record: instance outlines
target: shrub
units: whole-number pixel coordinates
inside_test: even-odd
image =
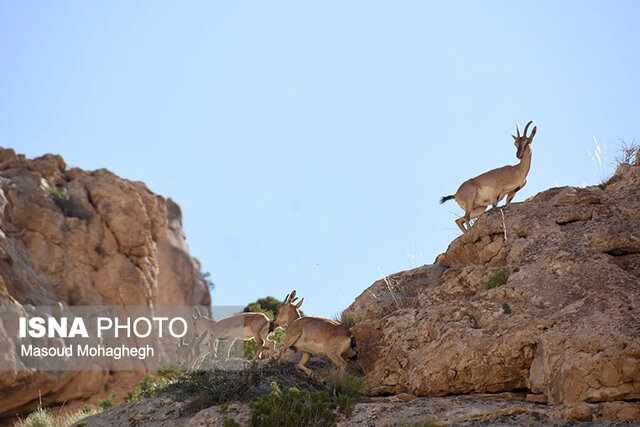
[[[58,416],[53,416],[46,408],[38,407],[38,409],[31,413],[23,420],[18,421],[15,425],[21,427],[64,427],[69,426],[89,416],[94,415],[102,410],[97,409],[92,405],[88,405],[78,410],[78,411],[62,414]],[[79,425],[83,425],[81,422]]]
[[[126,402],[136,401],[145,397],[152,397],[161,393],[166,385],[170,384],[171,380],[161,376],[157,377],[147,373],[141,381],[137,384],[132,392],[127,393],[124,398],[125,403]]]
[[[60,424],[63,426],[70,426],[87,417],[97,414],[102,411],[92,405],[88,405],[83,408],[79,409],[78,411],[66,414],[60,419]]]
[[[327,426],[336,424],[336,416],[333,411],[336,406],[329,394],[323,391],[310,392],[306,391],[301,391],[294,387],[289,388],[286,392],[282,392],[276,383],[271,382],[272,392],[261,397],[256,401],[250,404],[251,410],[250,425],[263,427],[278,426]]]
[[[66,189],[59,190],[53,187],[46,187],[55,204],[61,209],[65,216],[70,217],[75,217],[80,219],[89,220],[93,216],[92,212],[87,210],[75,202],[73,198],[69,195]]]
[[[225,416],[223,419],[223,426],[226,427],[241,427],[241,424],[236,421],[234,420],[236,419],[230,418]]]
[[[335,399],[339,409],[342,413],[348,416],[351,415],[355,406],[358,402],[358,399],[348,395],[343,394],[339,394]]]
[[[343,310],[345,311],[335,313],[333,317],[334,320],[350,328],[354,327],[360,320],[352,313],[347,310]]]
[[[512,312],[512,311],[508,303],[507,304],[506,302],[502,304],[502,308],[504,313],[507,314],[511,314]]]
[[[364,386],[364,378],[347,372],[342,372],[338,369],[331,369],[325,380],[325,385],[333,395],[339,395],[341,394],[356,399],[358,402],[365,393]]]
[[[22,420],[16,424],[25,427],[50,427],[55,425],[55,419],[49,412],[46,408],[38,407],[36,410],[28,415],[25,420]]]
[[[507,283],[509,276],[509,271],[505,270],[499,270],[499,271],[489,276],[487,280],[486,289],[490,289],[501,286]]]
[[[640,145],[634,141],[629,142],[619,137],[618,148],[618,153],[615,158],[616,167],[623,164],[630,165],[640,165]]]
[[[118,399],[116,393],[111,393],[108,398],[104,399],[99,399],[98,401],[98,405],[100,409],[104,411],[112,407],[117,406],[118,402]]]

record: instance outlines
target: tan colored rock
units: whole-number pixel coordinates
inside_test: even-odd
[[[62,157],[49,154],[30,161],[8,149],[0,149],[0,306],[48,305],[60,302],[69,305],[210,305],[210,296],[196,259],[189,255],[177,204],[149,191],[143,183],[125,180],[104,169],[90,172],[75,168],[67,170]],[[120,391],[130,390],[142,373],[131,376],[101,372],[66,372],[57,374],[25,371],[22,360],[13,360],[16,370],[0,372],[0,413],[13,413],[33,409],[41,395],[44,404],[54,404],[77,399],[93,399],[105,397],[112,389]],[[9,346],[5,326],[0,324],[0,346]],[[115,376],[119,378],[118,385],[112,381]]]
[[[419,396],[508,391],[527,389],[552,405],[574,402],[602,402],[640,399],[640,214],[640,167],[624,167],[619,170],[619,177],[600,187],[575,188],[571,187],[554,188],[539,194],[525,202],[490,210],[480,217],[469,232],[454,240],[437,261],[448,268],[440,277],[428,274],[441,266],[426,266],[391,276],[396,293],[393,299],[375,300],[371,295],[384,290],[385,281],[378,281],[361,295],[347,311],[357,314],[361,321],[352,329],[358,341],[359,360],[373,393],[383,394],[408,392]],[[507,284],[487,290],[487,278],[500,270],[511,271]]]

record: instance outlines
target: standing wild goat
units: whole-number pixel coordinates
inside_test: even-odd
[[[525,127],[523,135],[521,137],[519,125],[517,125],[517,136],[512,135],[517,149],[516,157],[521,161],[516,165],[509,165],[491,170],[466,181],[460,186],[455,194],[447,196],[441,198],[440,203],[454,198],[461,208],[465,211],[465,215],[455,221],[464,234],[471,227],[470,220],[479,217],[486,209],[489,204],[495,206],[507,195],[506,205],[510,203],[517,191],[524,187],[527,182],[526,178],[530,169],[532,152],[531,144],[538,127],[533,128],[531,135],[527,137],[527,129],[533,121],[529,121]]]
[[[275,350],[275,341],[268,339],[268,335],[273,331],[272,324],[268,317],[262,313],[240,313],[221,320],[217,322],[208,316],[207,311],[202,315],[197,307],[194,306],[192,315],[196,331],[197,336],[206,330],[210,335],[210,344],[214,358],[217,354],[217,340],[230,340],[227,352],[227,358],[229,357],[232,346],[237,339],[242,339],[244,340],[253,338],[257,344],[257,352],[254,359],[259,358],[262,353],[263,345],[269,348],[269,358],[273,357]]]
[[[299,309],[305,299],[300,300],[298,304],[293,304],[297,299],[295,290],[286,297],[283,303],[279,305],[277,314],[273,322],[275,328],[287,323],[285,342],[279,354],[279,361],[283,362],[286,351],[290,346],[293,350],[303,352],[302,357],[297,367],[304,371],[307,375],[311,375],[311,370],[304,366],[308,361],[311,355],[325,355],[343,372],[346,368],[346,363],[341,355],[349,351],[355,354],[356,342],[348,327],[329,319],[313,317],[301,317]]]

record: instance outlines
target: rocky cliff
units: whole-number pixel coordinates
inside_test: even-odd
[[[455,239],[434,264],[390,276],[373,284],[346,310],[360,320],[354,329],[358,344],[360,363],[374,394],[439,395],[515,391],[525,392],[528,400],[552,405],[579,402],[631,401],[640,418],[640,283],[640,166],[622,165],[611,180],[603,185],[583,188],[565,187],[549,189],[526,201],[490,210],[480,217],[469,232]]]
[[[171,200],[152,193],[143,183],[125,180],[104,169],[91,172],[76,168],[68,169],[60,156],[49,154],[32,160],[16,154],[12,149],[0,149],[0,306],[48,305],[61,303],[65,305],[123,305],[144,306],[210,304],[210,295],[197,260],[190,256],[183,231],[180,208]],[[13,413],[33,408],[41,396],[43,406],[104,395],[117,386],[123,389],[131,388],[139,378],[137,373],[81,372],[60,372],[54,374],[30,371],[18,358],[14,370],[0,372],[0,413]],[[13,345],[8,342],[4,327],[0,322],[0,346]]]

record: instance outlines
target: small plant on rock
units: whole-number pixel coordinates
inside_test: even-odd
[[[501,286],[507,283],[510,273],[506,270],[499,270],[499,271],[489,276],[487,280],[486,289],[490,289]]]
[[[512,312],[512,311],[508,303],[506,303],[506,302],[502,304],[502,307],[504,314],[511,314]]]
[[[116,393],[111,393],[108,398],[104,399],[100,399],[98,400],[98,404],[99,408],[103,411],[118,405],[118,399]]]

